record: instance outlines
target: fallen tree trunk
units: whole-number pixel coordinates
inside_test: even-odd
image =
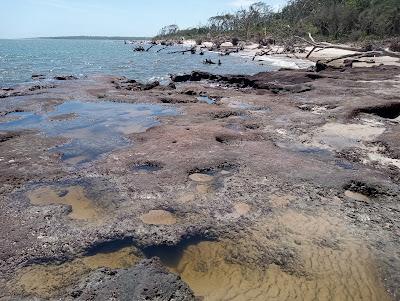
[[[312,48],[311,51],[307,54],[306,58],[310,57],[312,53],[326,49],[336,49],[352,51],[356,53],[341,56],[327,61],[327,63],[337,60],[345,58],[353,57],[357,57],[362,58],[360,57],[383,56],[388,56],[393,57],[400,58],[400,52],[396,52],[392,51],[382,48],[377,49],[373,51],[369,51],[362,48],[360,48],[343,45],[334,44],[326,42],[316,42],[310,33],[308,34],[310,41],[304,38],[299,36],[294,37],[313,47]]]
[[[158,50],[157,49],[157,53],[161,52],[161,51],[166,49],[167,48],[169,47],[167,46],[166,46],[162,48]]]
[[[268,49],[267,51],[263,51],[255,54],[252,60],[254,61],[257,56],[260,56],[269,55],[272,50],[273,49]]]
[[[349,54],[341,56],[327,60],[325,63],[330,63],[337,60],[349,58],[353,58],[357,59],[365,57],[370,57],[381,56],[382,54],[381,52],[377,51],[369,51],[371,52],[367,52],[361,53],[363,52],[358,52],[353,54]]]
[[[304,38],[299,36],[295,36],[295,38],[299,39],[307,44],[314,47],[312,51],[319,48],[326,49],[332,48],[344,50],[362,52],[363,50],[364,49],[349,46],[343,45],[333,44],[326,42],[315,42],[315,40],[310,41]]]
[[[152,44],[151,46],[146,49],[146,53],[147,52],[157,44]]]
[[[168,54],[173,54],[180,53],[184,54],[188,52],[192,52],[190,53],[195,54],[196,52],[196,47],[192,47],[192,48],[184,50],[174,51],[172,52],[168,52]]]

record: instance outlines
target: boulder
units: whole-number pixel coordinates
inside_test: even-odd
[[[129,301],[133,300],[142,301],[140,300],[168,301],[172,300],[177,301],[194,301],[195,297],[188,285],[181,280],[180,277],[170,272],[163,266],[158,258],[146,259],[142,261],[134,267],[126,270],[120,270],[114,271],[106,269],[99,270],[91,274],[70,291],[68,296],[63,300],[90,300],[105,301],[112,300]]]

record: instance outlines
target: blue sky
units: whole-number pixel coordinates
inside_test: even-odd
[[[208,17],[212,16],[219,12],[229,12],[241,7],[257,1],[248,0],[124,0],[0,0],[0,8],[2,12],[0,18],[0,38],[23,38],[45,36],[82,35],[131,36],[154,36],[162,26],[175,23],[182,27],[194,26],[207,21]],[[265,0],[265,2],[275,8],[279,8],[287,0]]]

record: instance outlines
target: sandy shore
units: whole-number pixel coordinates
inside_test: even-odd
[[[272,55],[258,56],[255,59],[256,62],[266,62],[272,65],[278,66],[282,68],[301,69],[307,68],[314,65],[319,60],[327,60],[349,54],[353,54],[356,52],[347,50],[335,49],[326,49],[313,52],[309,58],[305,58],[310,50],[311,51],[312,47],[306,47],[306,53],[286,54],[282,55],[276,54]],[[382,65],[400,66],[400,60],[397,58],[386,56],[381,57],[367,58],[362,58],[357,62],[354,63],[354,67],[370,67]],[[253,43],[249,43],[237,54],[233,53],[232,55],[238,55],[249,59],[253,59],[261,51],[270,49],[270,47],[259,47],[259,44]],[[196,45],[195,40],[187,40],[182,43],[188,47],[192,47]],[[225,43],[221,45],[222,50],[232,48],[232,43]],[[280,52],[284,49],[279,46],[272,46],[272,52]],[[211,47],[214,45],[210,42],[203,42],[201,46],[204,47]],[[344,59],[333,62],[333,65],[343,65]]]

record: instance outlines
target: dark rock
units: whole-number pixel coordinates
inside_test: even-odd
[[[72,75],[67,75],[69,76],[57,76],[53,78],[56,80],[61,80],[59,81],[70,80],[74,80],[78,79],[78,78]]]
[[[189,74],[186,74],[182,75],[173,75],[171,78],[173,82],[185,82],[190,81],[191,75]]]
[[[186,90],[181,93],[187,95],[193,96],[198,94],[194,91],[192,90],[191,90]]]
[[[137,81],[132,79],[129,79],[125,81],[122,83],[132,84],[137,83]]]
[[[20,136],[20,134],[19,133],[9,132],[0,132],[0,143],[5,142],[12,139]]]
[[[252,76],[238,75],[216,75],[205,72],[195,71],[190,74],[172,77],[172,80],[176,82],[210,80],[220,82],[229,85],[233,85],[241,88],[245,88],[252,87],[250,88],[269,90],[275,93],[285,92],[294,93],[299,93],[311,90],[313,88],[309,85],[303,85],[306,83],[311,82],[316,79],[325,77],[322,75],[318,75],[314,73],[304,71],[286,70],[274,72],[263,72]]]
[[[33,74],[31,77],[32,79],[37,80],[41,79],[45,79],[45,76],[41,74]]]
[[[154,88],[159,86],[160,84],[158,81],[154,81],[154,82],[146,84],[141,86],[141,90],[145,90],[144,91],[153,89]]]
[[[320,61],[318,61],[316,62],[315,71],[318,72],[322,71],[326,69],[327,69],[328,65]]]
[[[172,81],[175,82],[183,82],[192,81],[211,80],[216,80],[220,77],[219,76],[211,74],[211,73],[199,71],[194,71],[190,74],[179,75],[175,75],[171,76]]]
[[[43,87],[39,85],[35,85],[35,86],[28,87],[30,88],[27,90],[31,91],[34,91],[42,89]]]
[[[69,293],[69,296],[73,296],[76,300],[119,300],[123,301],[138,300],[148,300],[167,301],[171,300],[180,301],[188,301],[195,300],[194,294],[186,284],[178,276],[167,271],[158,258],[154,258],[141,261],[137,266],[127,270],[120,270],[113,273],[105,269],[95,272],[90,275]]]
[[[355,117],[361,113],[370,114],[376,115],[383,118],[391,119],[395,119],[399,117],[400,115],[400,102],[391,102],[385,104],[365,107],[354,109],[350,115],[350,117]]]
[[[396,52],[400,52],[400,38],[394,40],[390,43],[389,47],[389,50]]]
[[[136,52],[144,52],[145,50],[143,46],[137,46],[139,47],[135,47],[134,50]]]
[[[175,104],[194,103],[198,102],[198,100],[194,98],[181,97],[175,96],[177,97],[164,97],[160,98],[160,101],[163,103]]]

